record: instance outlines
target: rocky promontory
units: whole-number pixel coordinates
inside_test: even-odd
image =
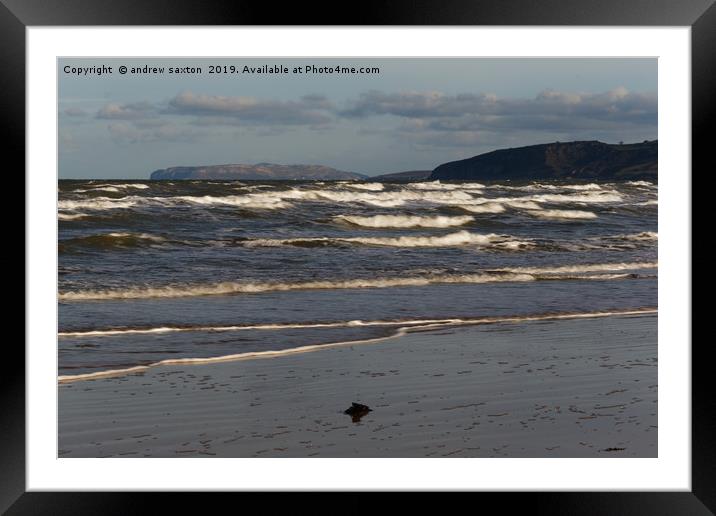
[[[352,172],[343,171],[320,165],[285,165],[266,163],[253,164],[233,164],[202,166],[180,166],[157,170],[151,173],[150,179],[155,180],[255,180],[358,180],[364,179],[368,176]]]
[[[432,171],[429,180],[536,180],[555,179],[624,180],[643,179],[656,180],[658,173],[658,140],[629,144],[609,144],[597,141],[560,142],[497,150],[465,159],[446,163],[439,166]]]

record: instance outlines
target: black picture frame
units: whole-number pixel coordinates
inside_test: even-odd
[[[279,8],[274,3],[242,0],[235,1],[181,0],[58,0],[51,2],[40,0],[0,0],[0,103],[2,115],[2,140],[7,159],[11,155],[18,168],[25,165],[25,29],[30,26],[194,25],[430,25],[691,26],[692,60],[692,168],[703,168],[706,173],[714,167],[710,139],[716,116],[716,8],[713,0],[452,0],[433,2],[423,0],[363,1],[354,5],[287,3]],[[655,492],[482,494],[500,503],[500,511],[522,508],[532,511],[565,514],[716,514],[716,447],[714,443],[716,397],[711,382],[710,344],[708,340],[692,347],[692,490],[688,492]],[[25,492],[25,355],[22,349],[8,350],[15,341],[8,338],[5,349],[7,366],[0,377],[0,437],[0,510],[11,514],[129,514],[152,510],[146,499],[157,495],[132,493],[51,493]],[[164,495],[161,504],[178,503],[187,508],[187,496]],[[690,342],[670,343],[687,346]]]

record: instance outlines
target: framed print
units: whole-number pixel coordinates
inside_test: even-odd
[[[3,505],[12,515],[38,511],[127,512],[128,494],[99,497],[77,491],[521,491],[544,511],[565,510],[708,514],[714,510],[712,437],[707,350],[691,344],[691,170],[707,157],[705,132],[712,120],[715,9],[711,2],[659,3],[515,2],[507,15],[503,3],[392,4],[387,12],[370,3],[350,21],[240,3],[202,10],[190,2],[130,7],[109,2],[69,2],[58,10],[33,2],[4,2],[2,55],[6,146],[26,165],[26,350],[11,359],[4,391]]]

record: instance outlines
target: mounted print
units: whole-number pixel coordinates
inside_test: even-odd
[[[101,58],[60,58],[57,63],[58,97],[58,457],[292,457],[655,458],[659,456],[658,251],[659,164],[657,58]]]

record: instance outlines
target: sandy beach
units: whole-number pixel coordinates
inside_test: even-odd
[[[156,366],[134,374],[59,384],[59,457],[549,457],[657,457],[657,315],[639,315],[491,324],[410,331],[405,335],[377,342],[336,346],[305,353],[207,364]],[[356,422],[342,412],[356,402],[366,404],[373,410]]]

